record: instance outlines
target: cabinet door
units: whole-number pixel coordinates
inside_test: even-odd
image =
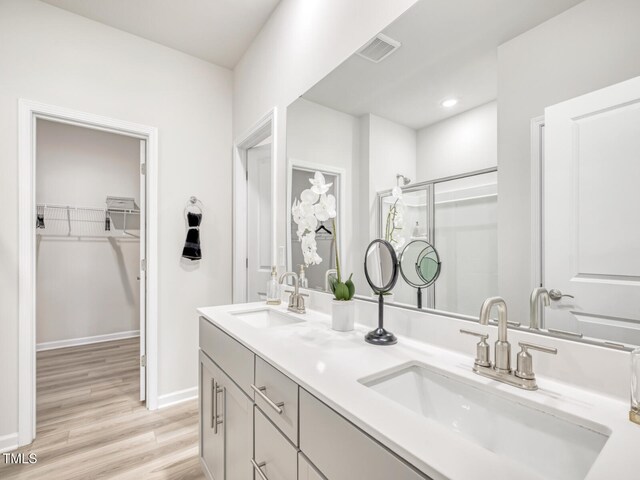
[[[221,421],[220,416],[223,400],[222,396],[223,390],[220,381],[220,370],[200,351],[200,367],[199,384],[200,406],[200,458],[204,473],[210,480],[224,480],[224,445],[225,425]]]
[[[222,383],[224,402],[224,413],[221,419],[224,425],[225,443],[226,480],[247,480],[252,478],[252,465],[250,461],[252,457],[253,427],[252,409],[253,403],[229,377],[222,374]]]

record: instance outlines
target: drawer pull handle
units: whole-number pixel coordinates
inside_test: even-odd
[[[223,393],[224,389],[219,387],[219,384],[212,377],[212,405],[211,426],[214,430],[214,435],[217,435],[218,431],[218,425],[223,423],[223,421],[219,420],[218,407],[218,403],[217,398],[219,393]]]
[[[251,459],[251,462],[255,471],[259,474],[262,480],[268,480],[268,479],[261,469],[263,467],[266,465],[266,462],[256,463],[254,459]]]
[[[251,383],[251,388],[272,408],[279,414],[283,413],[282,407],[284,406],[284,402],[280,402],[276,403],[271,400],[264,392],[266,389],[265,385],[261,387],[257,387]]]

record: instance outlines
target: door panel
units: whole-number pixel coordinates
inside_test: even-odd
[[[640,252],[640,177],[640,77],[547,108],[545,112],[545,210],[544,219],[545,243],[544,282],[547,289],[556,289],[573,296],[552,303],[552,308],[546,311],[546,327],[575,331],[620,342],[640,343]]]
[[[271,143],[252,148],[247,151],[247,183],[248,201],[247,250],[247,281],[248,287],[247,298],[249,302],[266,299],[266,287],[271,270],[272,255],[271,228],[272,219],[271,190]]]
[[[215,425],[214,422],[220,422],[222,416],[220,414],[225,406],[223,396],[224,390],[218,379],[220,378],[220,372],[210,359],[200,351],[200,379],[199,383],[200,389],[199,393],[200,403],[200,458],[203,469],[208,478],[215,480],[224,480],[224,447],[225,425],[224,421]]]

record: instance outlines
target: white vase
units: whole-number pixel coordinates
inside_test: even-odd
[[[354,330],[355,312],[355,302],[352,300],[346,301],[334,300],[332,302],[332,329],[338,331],[345,332]]]

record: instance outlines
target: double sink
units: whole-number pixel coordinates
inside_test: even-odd
[[[403,407],[411,414],[437,423],[496,455],[504,456],[520,464],[523,468],[544,478],[554,478],[566,480],[583,480],[609,438],[610,433],[605,427],[593,424],[576,417],[571,419],[565,414],[533,402],[527,402],[486,385],[419,362],[408,362],[397,367],[362,378],[359,383]],[[305,323],[304,318],[271,308],[230,312],[235,318],[255,328],[268,328]]]

